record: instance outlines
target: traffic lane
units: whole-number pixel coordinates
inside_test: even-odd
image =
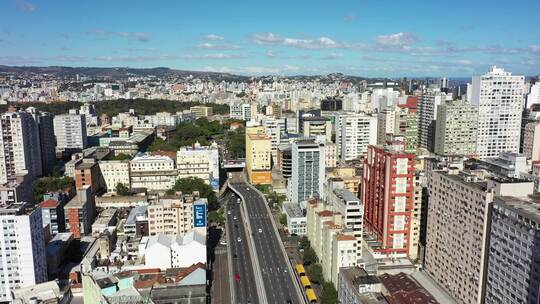
[[[242,220],[238,205],[237,200],[234,196],[231,196],[228,201],[227,206],[227,214],[229,234],[228,241],[232,244],[233,249],[231,253],[233,255],[232,259],[233,263],[233,277],[235,289],[237,296],[237,300],[243,303],[247,303],[247,301],[251,301],[251,303],[258,303],[256,296],[256,289],[253,270],[251,261],[251,257],[245,241],[246,237],[246,233],[244,230],[244,225],[240,221]],[[241,279],[237,281],[235,277],[238,273]],[[238,243],[238,237],[242,240]]]
[[[246,205],[250,220],[253,226],[263,229],[264,239],[256,237],[255,241],[261,241],[268,246],[261,251],[269,253],[259,259],[261,266],[266,268],[266,274],[271,277],[265,282],[276,282],[270,285],[279,285],[279,291],[277,295],[274,288],[266,283],[268,298],[278,299],[283,302],[290,301],[293,303],[298,303],[298,297],[296,287],[291,282],[293,279],[288,272],[287,261],[282,252],[280,246],[280,241],[276,236],[274,230],[275,229],[268,214],[268,209],[264,206],[265,202],[256,191],[252,189],[248,190],[244,184],[239,190],[247,201],[250,201]]]

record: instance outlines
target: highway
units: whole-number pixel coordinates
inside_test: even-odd
[[[259,303],[259,301],[254,272],[252,258],[249,249],[246,229],[241,215],[240,206],[237,201],[239,198],[229,191],[224,195],[223,200],[226,204],[227,246],[229,250],[229,259],[232,272],[230,279],[233,285],[235,303],[239,303],[243,304],[250,303]]]
[[[268,303],[304,303],[300,294],[299,289],[291,271],[292,270],[282,248],[282,244],[272,220],[270,212],[263,197],[251,185],[236,178],[229,185],[243,197],[252,234],[266,296]]]

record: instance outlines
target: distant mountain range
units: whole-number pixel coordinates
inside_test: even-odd
[[[364,80],[377,81],[390,80],[383,78],[369,78],[345,75],[340,73],[334,73],[325,75],[307,76],[303,75],[291,76],[261,76],[253,77],[238,75],[227,73],[179,70],[162,67],[150,68],[135,68],[117,67],[113,68],[99,67],[74,67],[52,66],[47,67],[25,66],[10,66],[0,65],[0,74],[40,75],[47,74],[59,77],[64,77],[69,78],[78,75],[82,76],[118,79],[126,78],[132,76],[154,76],[160,78],[168,78],[172,77],[185,78],[194,77],[192,78],[232,81],[261,81],[265,82],[273,80],[275,77],[283,79],[300,80],[298,81],[318,79],[322,82],[326,82],[343,81],[356,83]]]

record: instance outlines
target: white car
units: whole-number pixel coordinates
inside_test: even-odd
[[[237,239],[238,242],[241,242],[241,238],[239,236]]]
[[[227,214],[230,215],[231,213],[230,209],[228,212],[227,210]]]
[[[237,217],[235,216],[234,215],[233,220],[237,220]]]
[[[262,229],[260,227],[258,230],[259,233],[262,233]]]

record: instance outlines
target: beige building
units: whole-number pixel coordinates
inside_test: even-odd
[[[194,230],[194,205],[204,202],[204,200],[198,200],[198,193],[188,194],[177,193],[174,195],[167,195],[159,197],[158,201],[149,205],[148,206],[148,223],[149,235],[167,234],[176,235],[184,235]]]
[[[339,273],[339,268],[344,267],[356,266],[358,261],[357,258],[357,242],[352,229],[345,229],[344,218],[342,214],[331,211],[322,202],[314,201],[307,203],[307,236],[310,241],[311,245],[318,257],[323,269],[324,280],[331,281],[336,287]]]
[[[152,156],[147,154],[137,155],[130,163],[131,176],[131,188],[145,188],[149,190],[164,191],[171,189],[174,185],[178,174],[173,159],[167,156],[159,155]]]
[[[250,127],[246,129],[246,165],[250,181],[253,184],[269,184],[272,182],[271,171],[271,161],[272,157],[271,152],[271,137],[265,134],[264,128],[258,126],[256,127]]]
[[[356,168],[352,167],[340,167],[332,169],[328,176],[330,178],[337,178],[343,181],[345,185],[345,189],[346,189],[355,194],[358,194],[360,184],[361,180],[361,176],[356,174]]]
[[[457,100],[455,101],[447,101],[437,107],[437,112],[435,133],[435,146],[434,153],[441,155],[473,155],[476,151],[476,142],[478,123],[478,108],[466,102]]]
[[[478,172],[467,172],[453,170],[449,171],[430,171],[428,186],[430,196],[427,223],[427,234],[425,260],[425,269],[434,279],[438,283],[445,288],[456,301],[461,304],[479,304],[484,303],[484,296],[489,230],[489,220],[494,196],[503,195],[522,196],[532,192],[532,183],[509,179],[504,182],[477,177]]]
[[[100,161],[99,166],[107,192],[116,192],[116,186],[120,183],[129,188],[130,186],[130,162],[126,160],[111,160],[107,161]]]
[[[325,151],[325,167],[328,168],[335,168],[337,165],[338,156],[338,152],[337,145],[333,143],[329,142],[327,142],[324,147]]]
[[[202,179],[208,184],[212,183],[219,184],[219,153],[217,144],[215,142],[210,146],[202,146],[198,143],[197,143],[191,147],[182,147],[177,151],[176,160],[176,165],[178,172],[178,178],[183,178],[194,177]]]
[[[213,109],[212,107],[204,106],[193,106],[195,107],[190,107],[190,111],[194,113],[195,113],[196,119],[198,119],[204,117],[208,117],[213,115]]]
[[[525,129],[523,145],[523,154],[529,159],[533,161],[540,161],[540,122],[531,122],[526,125]]]

